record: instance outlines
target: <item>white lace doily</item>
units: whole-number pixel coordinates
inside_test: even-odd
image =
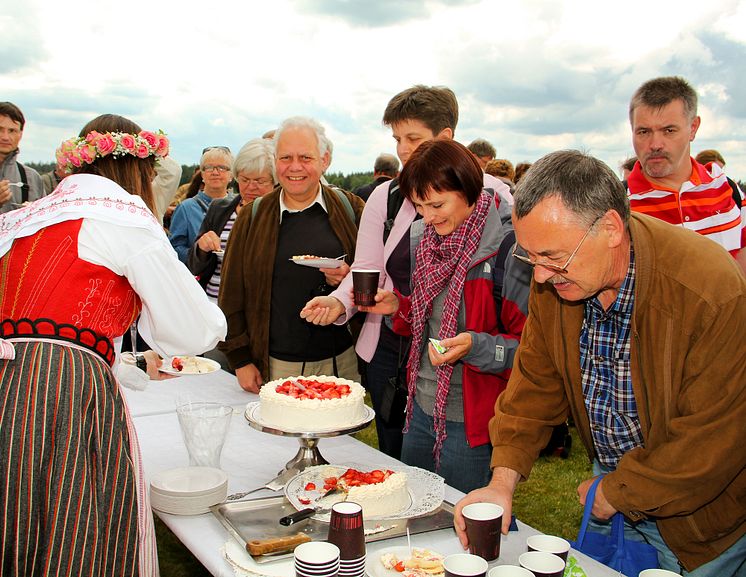
[[[236,577],[287,577],[295,574],[293,562],[293,559],[288,559],[281,561],[261,565],[257,564],[245,550],[237,543],[233,540],[225,543],[221,550],[223,556],[233,569]]]
[[[317,502],[316,500],[323,494],[324,479],[333,476],[337,477],[343,474],[347,469],[351,468],[361,471],[368,471],[375,468],[384,469],[406,473],[408,490],[410,495],[410,504],[408,508],[386,517],[365,517],[369,520],[392,518],[410,518],[427,514],[437,509],[442,503],[444,496],[444,479],[438,475],[420,468],[402,465],[382,466],[377,466],[354,464],[344,465],[323,465],[310,467],[291,479],[285,486],[285,495],[294,507],[299,510],[309,507],[320,506],[324,508],[329,508],[336,502],[344,500],[344,494],[332,495]],[[330,522],[330,512],[314,514],[313,519],[325,522]],[[317,487],[317,491],[306,491],[305,487],[310,482]],[[303,503],[300,499],[307,499],[311,498],[310,504]]]

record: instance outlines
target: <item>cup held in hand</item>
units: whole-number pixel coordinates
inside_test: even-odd
[[[354,304],[360,306],[375,306],[375,296],[377,292],[380,274],[379,270],[367,270],[360,269],[356,270],[352,270],[353,280]]]
[[[501,540],[502,519],[504,511],[502,507],[493,503],[480,502],[469,504],[462,509],[462,514],[465,520],[467,537],[469,542],[469,550],[473,555],[477,555],[488,561],[496,560],[499,556]]]

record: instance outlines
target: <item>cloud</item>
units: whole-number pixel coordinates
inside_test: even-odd
[[[394,0],[378,0],[374,1],[360,0],[297,0],[296,4],[301,10],[309,14],[340,19],[355,27],[370,28],[382,28],[397,24],[401,24],[416,20],[445,7],[452,7],[464,5],[476,4],[480,0],[441,0],[437,1],[417,0],[398,1]]]
[[[737,178],[746,176],[746,77],[743,73],[746,45],[740,32],[746,24],[746,2],[724,0],[708,5],[685,0],[676,9],[644,0],[631,0],[611,18],[595,0],[527,0],[503,4],[488,0],[414,0],[410,2],[339,0],[276,0],[257,12],[253,4],[214,0],[207,14],[200,0],[184,0],[176,13],[169,4],[139,0],[113,18],[116,0],[100,0],[78,14],[59,10],[51,0],[33,0],[25,10],[5,9],[0,17],[0,83],[4,88],[2,98],[18,103],[30,123],[23,140],[23,159],[45,160],[62,139],[78,132],[83,124],[103,111],[124,114],[146,128],[164,128],[171,137],[174,157],[185,163],[196,162],[204,145],[225,144],[234,149],[297,113],[318,119],[334,143],[333,171],[350,172],[368,169],[378,153],[395,151],[389,130],[380,124],[383,110],[392,95],[414,84],[447,85],[456,92],[461,109],[456,138],[463,143],[481,136],[497,144],[499,153],[513,160],[530,160],[559,147],[587,148],[614,166],[632,151],[627,112],[629,97],[642,82],[658,75],[681,74],[698,89],[703,125],[697,137],[697,150],[707,145],[728,151],[728,166]],[[144,59],[127,49],[101,50],[126,30],[126,45],[146,50]],[[142,13],[146,9],[150,26],[143,26]],[[84,41],[86,52],[70,39]]]
[[[12,14],[6,12],[0,16],[0,65],[0,75],[25,73],[31,70],[43,61],[46,55],[40,32],[34,21],[36,14],[32,9],[26,10],[26,5],[21,9],[15,9]]]

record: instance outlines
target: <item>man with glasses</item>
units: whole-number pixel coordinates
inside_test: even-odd
[[[472,501],[493,501],[506,508],[502,532],[507,532],[513,493],[519,480],[527,478],[534,462],[554,426],[572,415],[597,475],[605,473],[596,493],[592,514],[603,522],[594,529],[608,531],[608,518],[621,511],[629,538],[647,541],[656,548],[662,568],[693,577],[735,577],[746,572],[746,451],[742,450],[746,419],[746,280],[731,257],[715,244],[695,233],[631,211],[624,187],[608,165],[575,150],[549,154],[534,164],[516,188],[513,218],[519,250],[515,257],[534,266],[529,313],[507,389],[498,399],[490,426],[493,476],[490,484],[469,494],[456,506],[456,528],[463,544],[467,543],[461,508]],[[579,501],[583,504],[593,479],[587,479],[578,486]]]
[[[169,231],[169,238],[181,261],[187,264],[189,251],[197,239],[203,221],[209,207],[213,200],[229,197],[229,186],[233,179],[232,169],[233,157],[229,149],[224,146],[215,146],[204,149],[200,162],[200,169],[203,181],[203,189],[198,191],[194,196],[183,201],[175,209],[172,216]]]

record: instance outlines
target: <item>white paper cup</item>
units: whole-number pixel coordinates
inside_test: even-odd
[[[532,572],[522,567],[514,565],[502,565],[491,568],[488,574],[488,577],[534,577]]]
[[[477,502],[465,506],[461,511],[465,521],[467,535],[469,542],[469,552],[490,561],[497,559],[500,553],[502,520],[504,509],[499,505],[487,502]]]
[[[446,577],[486,577],[488,567],[488,563],[482,558],[477,555],[465,554],[455,554],[444,557],[443,566]]]
[[[571,546],[569,542],[562,538],[549,535],[533,535],[527,538],[527,547],[529,551],[537,551],[551,553],[560,557],[566,562]]]
[[[324,566],[339,561],[340,550],[337,546],[328,542],[318,541],[310,541],[297,546],[294,551],[294,558],[307,566],[319,565]]]
[[[535,577],[562,577],[565,569],[565,563],[561,558],[554,554],[536,551],[530,551],[519,556],[519,564],[533,573]]]

